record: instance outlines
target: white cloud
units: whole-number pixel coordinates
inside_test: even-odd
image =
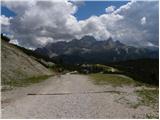
[[[11,25],[10,27],[16,39],[18,39],[20,44],[29,47],[38,47],[44,45],[49,42],[51,42],[51,40],[70,39],[74,38],[74,34],[80,29],[77,23],[77,22],[76,18],[72,15],[76,12],[77,8],[77,7],[69,2],[44,1],[32,1],[28,2],[24,1],[26,2],[7,2],[3,4],[6,4],[8,8],[16,12],[17,16],[11,21]],[[43,39],[45,38],[53,38],[51,39]],[[44,38],[40,41],[39,38]]]
[[[46,45],[47,44],[46,41],[48,42],[52,42],[53,40],[53,38],[49,37],[38,37],[37,36],[36,41],[38,41],[40,45]]]
[[[106,13],[112,13],[115,9],[117,7],[113,6],[110,6],[105,9]]]
[[[110,30],[113,26],[114,28],[115,23],[120,20],[123,19],[123,16],[112,14],[105,14],[100,16],[99,17],[95,16],[90,17],[89,19],[80,21],[79,23],[81,27],[81,37],[85,35],[85,34],[94,36],[96,39],[101,40],[107,40],[111,35],[109,28]]]
[[[0,18],[0,24],[3,25],[7,26],[10,25],[10,19],[11,21],[12,17],[6,17],[5,15],[1,15]]]
[[[76,4],[67,1],[63,2],[47,1],[36,1],[14,2],[12,1],[3,3],[10,9],[16,12],[17,16],[11,20],[10,29],[12,34],[14,34],[15,39],[17,39],[19,44],[28,47],[39,47],[45,45],[49,42],[52,42],[64,40],[71,40],[74,38],[79,38],[85,35],[92,35],[99,40],[107,40],[111,36],[114,40],[119,40],[124,43],[137,46],[138,45],[142,46],[152,42],[153,46],[158,44],[158,29],[159,31],[158,24],[158,2],[155,1],[153,2],[140,1],[138,2],[133,1],[126,4],[115,10],[115,7],[111,6],[106,9],[108,13],[97,16],[92,16],[88,19],[79,21],[74,17],[74,13],[78,10]]]
[[[159,37],[158,39],[159,33],[158,34],[159,28],[159,21],[158,19],[159,15],[158,10],[159,6],[158,5],[158,1],[136,1],[132,1],[116,10],[114,13],[117,14],[121,15],[125,18],[124,19],[119,21],[119,24],[116,24],[116,32],[113,31],[113,37],[116,39],[120,40],[120,41],[130,45],[140,46],[144,46],[147,45],[148,42],[150,42],[155,45],[158,45]],[[140,20],[145,16],[146,21],[145,26],[143,25],[142,27]],[[144,19],[143,23],[145,21]]]
[[[141,20],[140,20],[142,25],[145,25],[146,23],[146,17],[142,17]]]
[[[16,45],[19,45],[19,43],[17,39],[14,39],[9,42]]]

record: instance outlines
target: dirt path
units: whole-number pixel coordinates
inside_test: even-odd
[[[60,77],[52,77],[45,81],[28,87],[20,88],[10,91],[2,92],[2,118],[60,118],[145,118],[147,114],[153,112],[152,109],[146,106],[140,106],[137,108],[132,107],[131,104],[128,104],[129,102],[133,104],[137,102],[137,97],[134,92],[136,88],[128,86],[124,87],[117,87],[115,88],[109,85],[100,85],[102,86],[94,85],[92,82],[87,76],[79,75],[71,75],[67,74]]]

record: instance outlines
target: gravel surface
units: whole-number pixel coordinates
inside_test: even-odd
[[[67,74],[60,77],[52,77],[45,81],[28,87],[24,87],[15,89],[11,91],[2,92],[2,118],[43,118],[47,118],[45,119],[52,118],[145,118],[147,114],[154,112],[152,108],[145,106],[140,106],[136,108],[132,107],[127,103],[135,104],[138,100],[136,94],[134,93],[135,87],[131,86],[116,87],[116,88],[109,85],[94,85],[90,79],[86,76],[82,75],[73,75]]]

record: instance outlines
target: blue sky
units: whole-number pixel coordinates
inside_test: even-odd
[[[78,11],[73,15],[79,20],[83,20],[89,18],[89,17],[94,15],[97,16],[101,15],[105,13],[105,8],[107,8],[107,7],[112,5],[116,7],[117,8],[118,8],[123,5],[128,3],[128,1],[122,1],[124,2],[120,1],[122,2],[118,1],[85,1],[84,3],[78,6]],[[7,17],[14,17],[16,14],[14,12],[3,6],[1,8],[1,14],[6,16]]]
[[[12,17],[16,15],[16,14],[7,8],[3,6],[1,8],[1,14],[6,16],[7,17]]]
[[[89,18],[89,17],[94,15],[98,16],[105,13],[105,8],[106,8],[112,5],[116,7],[117,8],[118,8],[123,5],[129,2],[125,1],[122,2],[118,1],[86,1],[85,3],[79,6],[78,10],[75,14],[76,18],[79,20],[83,20]]]

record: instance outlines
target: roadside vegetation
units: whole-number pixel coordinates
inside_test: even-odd
[[[119,70],[123,71],[122,75],[123,74],[129,76],[135,80],[138,81],[149,84],[150,85],[159,86],[159,60],[157,59],[139,59],[135,60],[131,60],[114,63],[112,63],[106,64],[118,69]]]
[[[24,87],[32,84],[41,82],[48,79],[48,78],[52,76],[53,75],[45,75],[41,76],[35,76],[21,80],[13,80],[5,82],[2,83],[3,86],[2,91],[14,89],[12,88],[16,87]]]
[[[157,104],[159,100],[158,95],[159,97],[159,92],[158,88],[156,89],[147,89],[137,90],[136,92],[139,97],[140,97],[140,101],[139,99],[141,105],[150,106],[155,107],[157,105],[158,108],[158,104]]]
[[[138,104],[136,105],[137,107],[140,106],[147,106],[153,108],[154,112],[152,113],[150,113],[146,114],[146,118],[149,119],[158,119],[159,117],[159,113],[158,115],[159,111],[158,113],[159,107],[159,90],[158,88],[154,88],[152,89],[146,89],[138,90],[136,91],[138,98],[139,96]]]
[[[92,79],[95,84],[100,85],[109,84],[113,86],[117,86],[130,85],[139,85],[140,83],[136,81],[131,78],[124,75],[116,74],[107,74],[97,73],[95,74],[91,74],[89,75]]]

